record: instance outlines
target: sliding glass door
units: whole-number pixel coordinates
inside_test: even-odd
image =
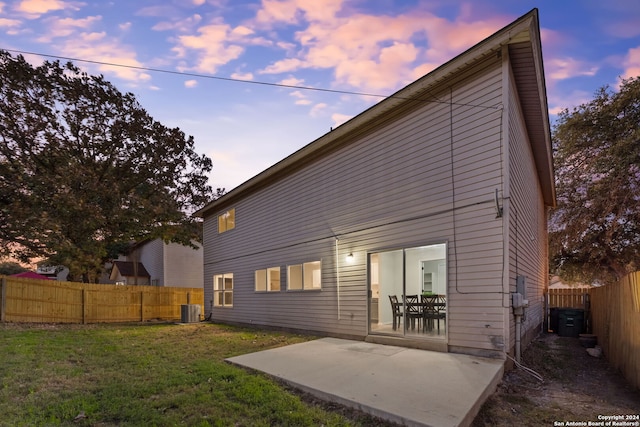
[[[446,337],[447,264],[446,255],[446,243],[432,245],[369,253],[369,317],[370,333],[388,334],[397,336]]]

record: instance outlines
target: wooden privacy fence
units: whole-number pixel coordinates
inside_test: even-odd
[[[0,275],[0,321],[56,323],[93,323],[124,322],[154,320],[181,320],[181,305],[186,304],[199,304],[203,314],[204,293],[202,288],[157,287],[153,286],[125,286],[26,279]]]
[[[589,288],[569,288],[565,289],[548,289],[548,307],[588,309],[589,297]]]
[[[598,343],[602,348],[605,356],[612,367],[620,370],[623,375],[633,387],[640,389],[640,272],[635,272],[626,276],[618,283],[590,289],[591,301],[592,329],[597,338]]]

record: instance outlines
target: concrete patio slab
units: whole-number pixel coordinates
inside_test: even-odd
[[[312,341],[229,358],[228,362],[265,373],[282,380],[296,388],[326,400],[353,407],[386,420],[409,426],[430,426],[445,427],[468,426],[473,420],[482,404],[495,389],[502,377],[504,364],[502,360],[492,359],[449,353],[443,353],[333,338],[323,338]]]

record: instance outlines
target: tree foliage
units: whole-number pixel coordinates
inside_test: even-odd
[[[0,262],[0,275],[11,275],[28,271],[25,267],[22,266],[18,263],[10,261],[6,261],[4,262]]]
[[[89,76],[71,63],[47,62],[35,68],[21,56],[13,57],[5,51],[0,51],[0,255],[13,255],[24,261],[34,258],[46,258],[50,263],[68,266],[73,277],[93,278],[102,270],[104,263],[133,241],[160,237],[167,241],[190,244],[193,239],[200,240],[201,225],[188,215],[212,199],[212,192],[207,176],[212,168],[211,159],[195,153],[193,137],[188,137],[178,128],[168,128],[152,118],[131,93],[122,93],[101,76]]]
[[[558,206],[551,216],[550,227],[550,252],[552,269],[564,278],[585,281],[600,280],[606,282],[615,280],[636,269],[640,250],[640,77],[623,81],[618,92],[608,87],[600,88],[593,100],[570,111],[566,110],[560,114],[553,133]]]

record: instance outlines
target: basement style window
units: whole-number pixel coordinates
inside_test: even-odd
[[[219,307],[233,307],[233,273],[225,273],[227,274],[214,275],[213,280],[214,306]]]
[[[219,234],[232,229],[235,228],[235,208],[229,210],[218,216],[218,228]]]
[[[255,271],[255,292],[276,292],[281,290],[280,267],[273,267],[271,268],[263,269]]]
[[[317,290],[321,289],[321,261],[314,261],[296,265],[290,265],[288,268],[288,290]]]

